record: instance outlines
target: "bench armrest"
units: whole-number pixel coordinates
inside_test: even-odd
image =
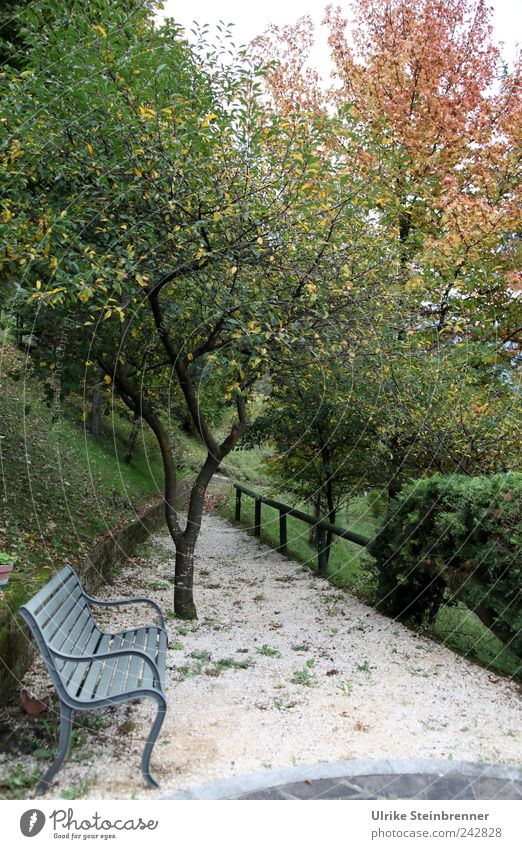
[[[79,662],[91,662],[99,660],[115,659],[126,656],[135,656],[141,658],[151,668],[154,678],[154,683],[157,683],[161,687],[161,680],[158,667],[154,660],[145,652],[140,650],[131,648],[127,649],[120,649],[113,651],[109,651],[96,654],[83,655],[67,654],[48,647],[48,649],[55,659],[59,660]]]
[[[101,606],[114,606],[139,603],[145,603],[154,607],[157,613],[162,628],[165,632],[166,630],[165,620],[161,609],[157,603],[151,599],[138,597],[126,599],[114,600],[103,600],[94,598],[84,593],[85,597],[89,603]]]

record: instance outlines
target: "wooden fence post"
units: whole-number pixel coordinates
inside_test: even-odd
[[[255,498],[255,507],[254,530],[254,534],[259,538],[261,534],[261,503],[262,503],[260,498]]]
[[[235,512],[235,521],[239,523],[241,516],[241,496],[242,494],[240,490],[236,488]]]
[[[287,511],[280,508],[279,513],[279,533],[280,543],[279,550],[283,553],[287,554]]]
[[[318,570],[320,575],[326,577],[328,567],[326,545],[327,535],[323,528],[318,528],[317,531],[318,563]]]

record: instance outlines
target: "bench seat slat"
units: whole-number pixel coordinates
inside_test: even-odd
[[[90,664],[87,670],[87,674],[77,695],[81,700],[89,701],[94,698],[100,677],[105,665],[106,661],[98,661]],[[111,639],[110,634],[103,634],[96,650],[97,653],[103,653],[109,650]]]
[[[72,694],[76,694],[80,687],[89,670],[89,664],[85,663],[77,663],[70,661],[65,664],[65,668],[61,671],[67,687]],[[79,646],[74,649],[74,653],[85,655],[95,654],[102,637],[101,633],[96,627],[94,622],[92,622],[92,630],[87,640],[80,650]]]
[[[163,631],[159,631],[159,637],[158,652],[156,660],[160,676],[162,687],[165,684],[166,668],[167,634]]]
[[[107,659],[107,660],[99,662],[101,667],[103,667],[102,671],[95,694],[95,699],[106,698],[110,695],[111,685],[114,676],[117,660],[113,660]],[[123,637],[119,635],[114,637],[108,650],[111,651],[116,651],[122,648]]]
[[[51,578],[51,580],[41,588],[37,594],[23,606],[33,614],[37,620],[40,611],[50,602],[59,588],[64,587],[72,588],[74,584],[78,584],[78,580],[75,574],[70,568],[66,566]]]
[[[132,660],[132,656],[122,656],[116,662],[114,675],[111,681],[110,686],[107,691],[107,696],[119,694],[130,688],[126,687],[126,681],[130,664]],[[135,635],[135,631],[128,632],[122,637],[121,648],[128,649],[133,647]]]
[[[148,641],[146,651],[155,661],[157,665],[161,683],[163,684],[164,678],[166,639],[165,633],[159,629],[154,627],[149,629]],[[153,679],[152,672],[148,666],[144,671],[143,686],[153,688]]]
[[[78,615],[77,621],[61,643],[59,650],[64,653],[77,654],[83,652],[94,629],[98,630],[89,608],[84,608]]]
[[[77,608],[83,597],[83,592],[81,586],[77,584],[76,586],[69,585],[67,588],[62,587],[50,603],[37,614],[37,618],[47,641],[51,640],[54,633]]]
[[[90,613],[81,617],[63,643],[59,650],[67,654],[83,655],[93,653],[101,633],[97,627]],[[79,664],[74,661],[57,661],[57,666],[65,686],[78,687],[87,670],[87,664]]]
[[[59,651],[64,644],[81,617],[85,617],[86,613],[90,615],[88,610],[86,604],[82,605],[82,595],[73,599],[70,608],[66,614],[65,618],[52,617],[46,625],[42,629],[42,633],[48,644]]]
[[[143,678],[143,671],[144,661],[139,658],[133,657],[129,665],[127,683],[129,689],[137,689],[141,686]],[[147,628],[140,628],[135,630],[135,635],[133,644],[133,648],[141,650],[145,650],[147,634]]]
[[[68,633],[61,633],[58,638],[59,646],[58,650],[64,653],[72,653],[77,654],[84,649],[95,626],[94,620],[89,610],[85,608],[79,611],[75,623]]]

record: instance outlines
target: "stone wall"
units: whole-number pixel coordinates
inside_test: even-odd
[[[95,541],[87,556],[79,563],[78,570],[86,591],[93,595],[104,584],[109,583],[118,570],[134,553],[138,545],[147,539],[150,534],[160,529],[165,522],[164,513],[164,505],[162,501],[145,509],[132,522],[120,525],[108,532],[105,537]],[[6,603],[0,609],[0,704],[4,704],[14,697],[19,687],[19,681],[31,663],[35,646],[27,628],[20,618],[12,612],[27,600],[11,598],[9,607]],[[181,509],[190,489],[191,481],[181,481],[178,490],[178,509]]]

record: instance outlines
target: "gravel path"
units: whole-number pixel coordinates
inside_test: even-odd
[[[153,772],[161,783],[161,791],[144,791],[138,765],[153,709],[147,703],[120,706],[105,713],[104,726],[92,732],[61,771],[49,797],[55,797],[72,786],[86,797],[162,797],[177,789],[270,768],[327,761],[394,757],[447,759],[508,764],[522,762],[522,726],[518,686],[464,660],[447,649],[382,616],[347,593],[333,587],[218,517],[206,516],[197,549],[196,601],[201,621],[192,624],[169,618],[171,647],[167,661],[170,710],[152,759]],[[151,538],[142,572],[131,564],[105,593],[106,597],[143,593],[155,598],[166,612],[172,605],[172,546],[165,534]],[[129,607],[104,619],[120,628],[139,623],[142,611]],[[31,675],[33,689],[44,681],[38,666]]]

